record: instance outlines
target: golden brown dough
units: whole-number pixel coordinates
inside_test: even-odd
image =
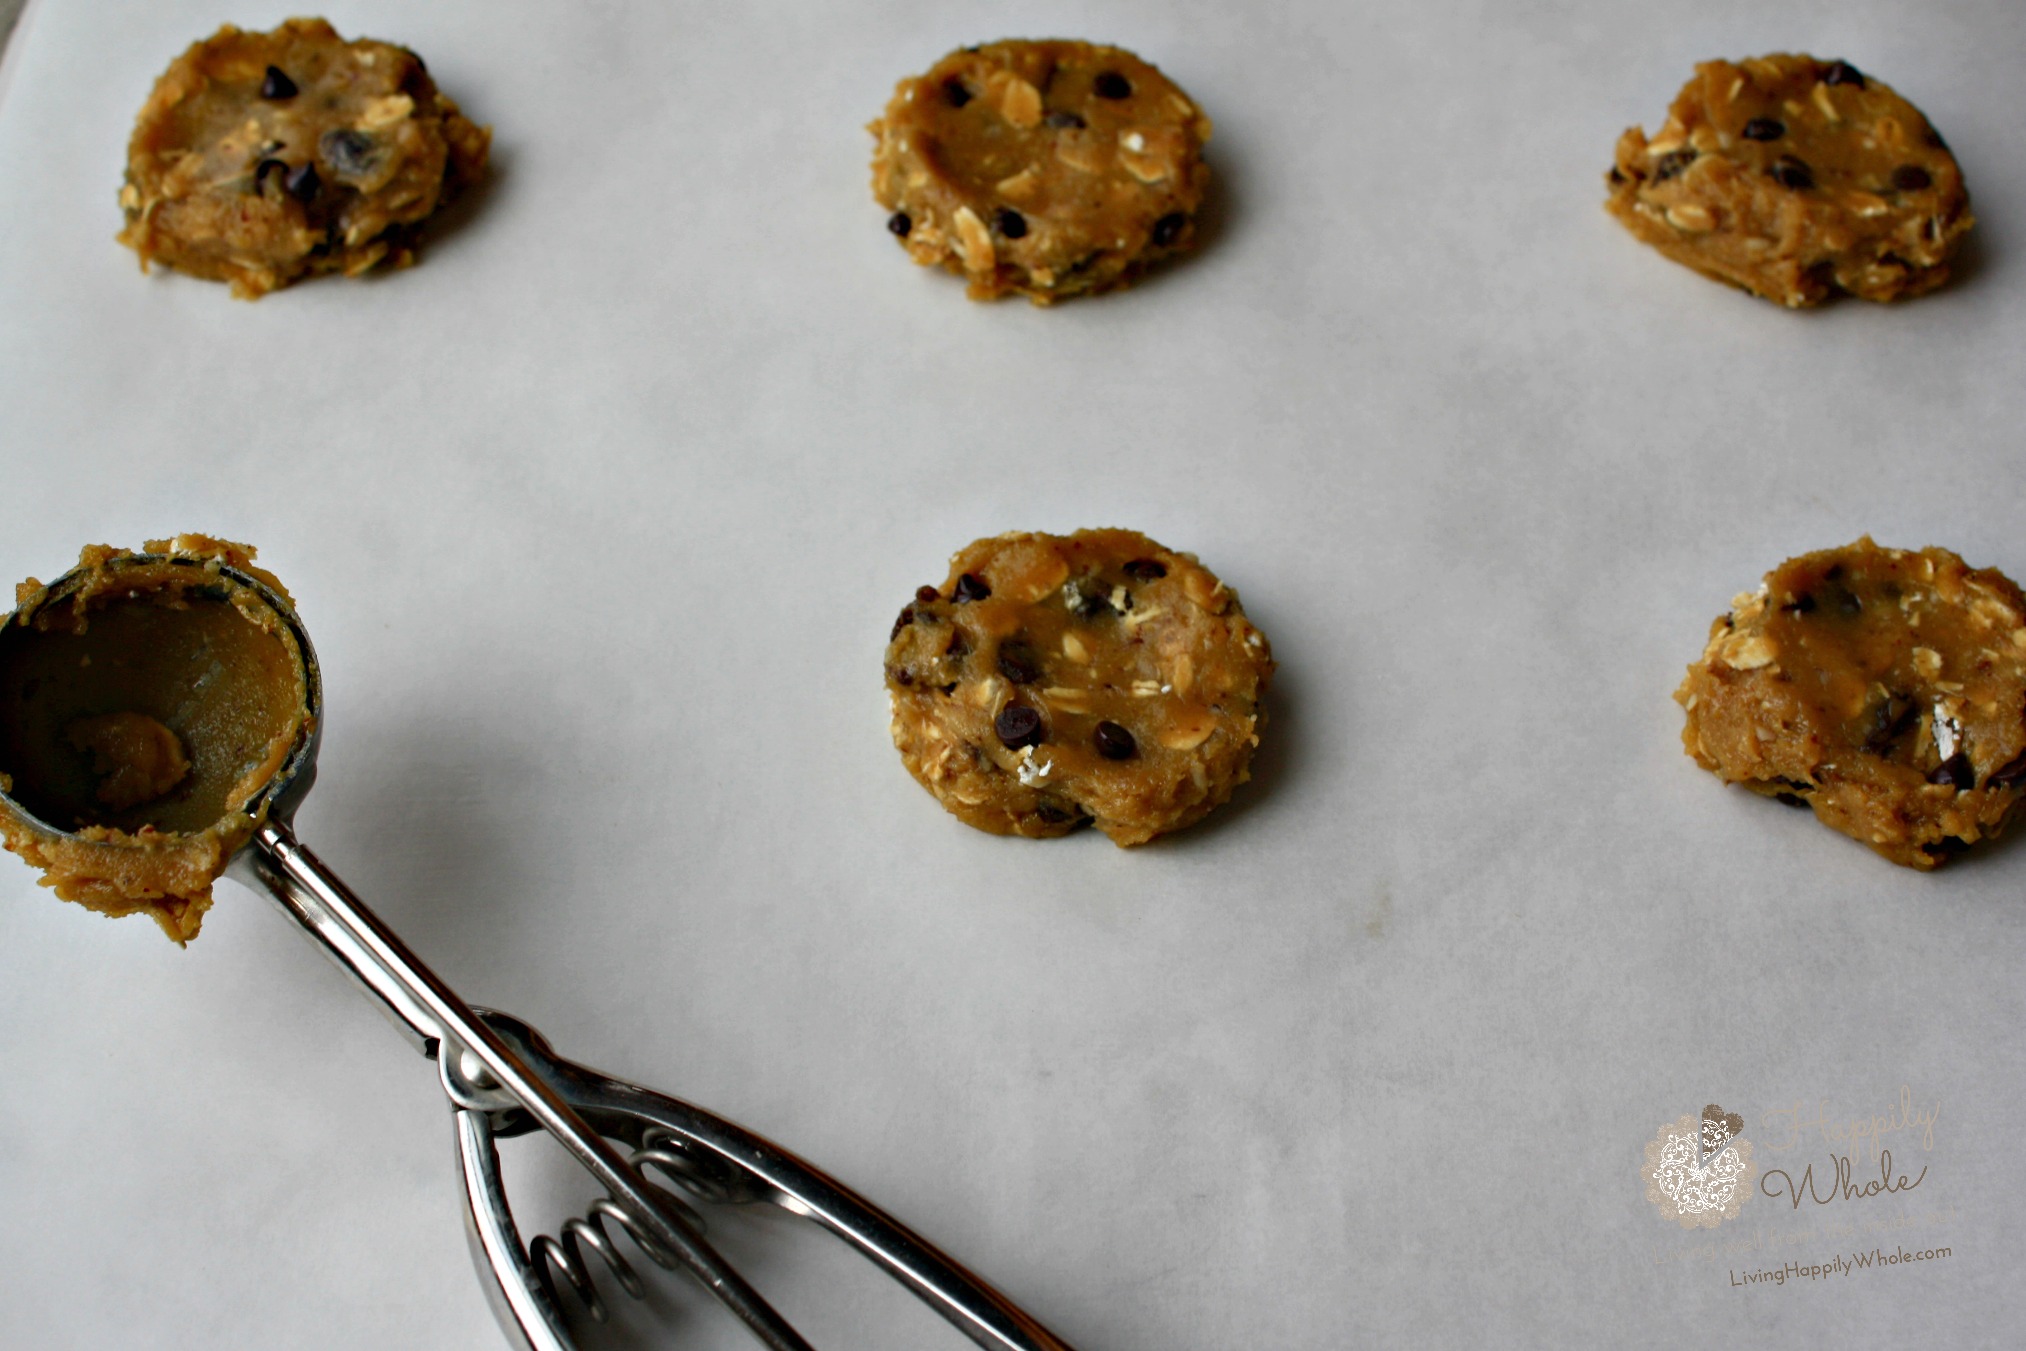
[[[280,582],[254,564],[252,548],[194,534],[147,543],[140,555],[99,545],[84,549],[77,569],[48,588],[31,578],[17,589],[19,607],[0,632],[0,835],[60,896],[110,916],[147,913],[179,944],[195,936],[211,900],[211,884],[265,816],[268,787],[310,735],[308,672],[300,645],[273,606],[241,578],[252,578],[287,604]]]
[[[74,749],[91,756],[92,772],[100,779],[94,797],[111,811],[118,812],[158,799],[172,790],[189,772],[189,761],[180,741],[168,727],[152,717],[131,710],[81,717],[68,726],[64,737]]]
[[[2026,786],[2026,596],[1996,569],[1972,569],[1947,549],[1887,550],[1868,539],[1788,560],[1714,623],[1706,649],[1674,696],[1687,712],[1683,740],[1691,757],[1726,781],[1813,810],[1820,820],[1898,863],[1926,870],[2009,824]]]
[[[1619,138],[1606,207],[1636,236],[1679,263],[1790,307],[1813,306],[1838,290],[1879,302],[1919,295],[1944,283],[1958,243],[1974,223],[1960,167],[1924,115],[1886,85],[1844,62],[1781,53],[1742,62],[1704,62],[1678,96],[1663,127],[1650,139],[1636,126]]]
[[[1209,118],[1155,67],[1122,49],[1068,40],[1008,40],[952,52],[922,76],[902,80],[881,118],[868,127],[878,142],[873,162],[873,194],[891,213],[887,226],[917,262],[964,275],[974,300],[1021,292],[1038,304],[1124,285],[1150,264],[1194,247],[1197,215],[1210,176],[1200,154],[1212,130]]]
[[[885,659],[894,739],[910,772],[959,819],[988,832],[1047,838],[1094,823],[1120,845],[1138,844],[1201,819],[1247,779],[1261,719],[1260,700],[1274,666],[1265,638],[1246,618],[1235,594],[1195,560],[1126,530],[1089,530],[1062,537],[1021,532],[978,541],[956,554],[943,587],[923,587],[898,618]]]
[[[316,272],[359,274],[384,261],[400,267],[413,261],[420,224],[484,173],[491,132],[470,122],[434,84],[418,55],[372,39],[346,42],[322,19],[291,19],[270,33],[248,33],[227,25],[177,58],[160,78],[134,126],[120,202],[128,223],[119,238],[141,257],[199,277],[230,282],[234,296],[252,299]]]

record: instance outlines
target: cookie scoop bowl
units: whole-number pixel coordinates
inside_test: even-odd
[[[265,819],[290,815],[312,781],[321,725],[321,685],[314,651],[279,583],[251,565],[251,551],[188,535],[135,553],[88,548],[78,566],[46,587],[31,590],[0,634],[0,828],[8,848],[39,868],[58,895],[109,915],[147,913],[179,944],[195,936],[210,902],[211,883]]]

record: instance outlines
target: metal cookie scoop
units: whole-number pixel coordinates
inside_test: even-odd
[[[514,1345],[534,1351],[568,1351],[575,1346],[558,1297],[558,1274],[597,1319],[607,1316],[586,1266],[585,1248],[597,1253],[629,1295],[645,1292],[602,1221],[612,1220],[657,1265],[690,1272],[767,1346],[785,1351],[810,1345],[701,1237],[702,1221],[689,1203],[769,1203],[815,1221],[850,1243],[981,1346],[999,1351],[1071,1351],[994,1289],[844,1185],[771,1142],[700,1108],[556,1057],[538,1032],[511,1016],[467,1005],[292,834],[292,817],[313,783],[322,723],[321,681],[309,639],[284,596],[253,570],[171,552],[114,556],[68,573],[15,613],[0,637],[0,803],[11,830],[54,853],[118,859],[118,851],[151,848],[150,836],[57,825],[53,803],[79,803],[77,784],[40,783],[22,767],[58,763],[54,729],[84,706],[90,724],[127,711],[89,708],[91,698],[146,701],[156,680],[168,700],[215,699],[237,667],[214,633],[179,641],[178,626],[233,632],[226,606],[273,638],[294,665],[282,687],[301,692],[265,782],[236,784],[226,811],[246,814],[217,836],[237,845],[225,872],[272,897],[436,1064],[453,1113],[473,1256],[502,1327]],[[607,1193],[556,1239],[523,1244],[505,1195],[495,1140],[539,1130],[552,1134]],[[123,621],[142,625],[129,665],[162,667],[83,695],[49,688],[52,673],[92,668],[59,645],[95,631],[102,672]],[[157,604],[126,588],[124,577],[170,589],[171,603]],[[107,818],[133,829],[132,806],[100,794]],[[83,617],[93,589],[106,598],[86,623],[64,620],[62,605]],[[144,616],[111,613],[137,604],[151,607]],[[193,738],[190,759],[201,764],[206,749]],[[650,1166],[670,1185],[648,1180]]]

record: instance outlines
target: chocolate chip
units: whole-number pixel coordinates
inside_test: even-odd
[[[1622,185],[1626,180],[1624,174],[1614,165],[1608,172],[1607,176],[1610,183],[1614,185]]]
[[[1172,245],[1180,236],[1187,223],[1187,216],[1180,212],[1172,212],[1158,219],[1153,226],[1150,235],[1151,243],[1157,247],[1166,247]]]
[[[1131,96],[1132,87],[1125,77],[1115,71],[1107,71],[1096,76],[1093,82],[1093,91],[1098,97],[1110,100],[1121,100]]]
[[[1137,747],[1135,739],[1129,730],[1120,724],[1108,720],[1097,723],[1093,733],[1093,743],[1099,755],[1108,760],[1121,761],[1132,758],[1136,753]]]
[[[968,572],[961,575],[953,592],[953,599],[959,603],[981,601],[988,598],[992,594],[989,586],[978,574]]]
[[[1164,564],[1152,559],[1137,559],[1124,564],[1124,570],[1128,576],[1140,581],[1153,581],[1166,576],[1167,570]]]
[[[1079,592],[1079,599],[1075,608],[1078,615],[1085,618],[1096,618],[1117,614],[1105,591],[1094,588]]]
[[[1951,784],[1959,791],[1967,791],[1975,786],[1975,772],[1968,755],[1962,751],[1958,751],[1928,774],[1928,782],[1935,784]]]
[[[1074,819],[1075,813],[1048,799],[1043,799],[1037,803],[1035,811],[1038,818],[1043,822],[1049,824],[1061,824]]]
[[[891,677],[895,682],[904,687],[912,686],[914,678],[912,672],[904,667],[896,667],[890,673]]]
[[[1762,117],[1749,120],[1742,128],[1741,135],[1748,140],[1767,142],[1779,139],[1785,135],[1786,129],[1783,123],[1775,119]]]
[[[891,642],[898,637],[902,630],[910,625],[915,620],[915,612],[912,605],[901,609],[890,633],[889,641]]]
[[[2010,762],[1989,776],[1986,782],[1987,787],[2008,789],[2016,787],[2026,780],[2026,752],[2022,752]]]
[[[253,191],[258,195],[262,190],[266,178],[271,172],[286,176],[288,169],[286,163],[278,159],[268,158],[260,161],[256,166],[253,177]]]
[[[1022,639],[1014,638],[1001,643],[997,655],[997,666],[1001,673],[1014,684],[1030,684],[1040,679],[1044,673],[1044,666],[1038,654]]]
[[[1804,592],[1794,600],[1781,606],[1782,610],[1789,613],[1802,614],[1810,613],[1816,609],[1817,603],[1814,596],[1810,593]]]
[[[1932,182],[1931,175],[1922,167],[1910,164],[1897,167],[1892,173],[1892,183],[1895,189],[1902,191],[1917,191],[1930,187]]]
[[[945,657],[955,663],[961,663],[971,650],[969,640],[961,629],[953,629],[952,635],[945,649]]]
[[[1849,84],[1861,89],[1866,88],[1866,79],[1859,70],[1845,61],[1839,60],[1830,64],[1821,76],[1823,83],[1834,86]]]
[[[1009,750],[1038,745],[1044,740],[1041,714],[1032,707],[1010,703],[1000,710],[994,721],[994,730],[1001,743]]]
[[[960,80],[954,78],[944,81],[943,90],[946,99],[953,108],[962,108],[973,99],[973,94]]]
[[[888,219],[886,226],[891,233],[898,237],[905,238],[911,233],[913,223],[910,216],[906,212],[896,211]]]
[[[1001,207],[996,212],[995,223],[1000,233],[1008,239],[1021,239],[1028,233],[1028,224],[1024,216],[1011,208]]]
[[[1793,156],[1783,155],[1775,160],[1767,172],[1784,187],[1795,190],[1805,190],[1813,187],[1815,180],[1811,169],[1805,162]]]
[[[1919,708],[1912,700],[1902,695],[1892,694],[1872,704],[1864,734],[1863,746],[1866,751],[1882,756],[1888,754],[1899,739],[1914,726],[1918,719]]]
[[[362,177],[370,173],[376,166],[380,158],[380,147],[371,135],[352,129],[337,129],[326,133],[320,138],[319,149],[322,156],[341,176]]]
[[[936,587],[926,585],[918,587],[916,594],[916,602],[923,604],[933,603],[940,599],[940,594]]]
[[[283,179],[284,189],[300,203],[307,204],[315,199],[323,185],[314,165],[306,163],[288,170]]]
[[[1050,127],[1057,129],[1083,129],[1088,125],[1080,115],[1066,110],[1051,110],[1044,115],[1044,123]]]
[[[299,91],[297,86],[288,75],[275,66],[269,65],[266,69],[260,91],[260,98],[272,101],[284,101],[295,97]]]
[[[1664,154],[1654,164],[1653,181],[1657,183],[1668,181],[1682,172],[1698,157],[1698,152],[1690,148],[1683,148]]]
[[[1802,797],[1790,792],[1782,792],[1774,795],[1774,800],[1786,806],[1806,809],[1810,806]]]

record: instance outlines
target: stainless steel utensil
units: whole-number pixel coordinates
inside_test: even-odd
[[[1071,1351],[1063,1343],[993,1288],[844,1185],[784,1149],[706,1110],[559,1058],[535,1029],[509,1015],[468,1006],[292,834],[293,816],[313,783],[323,721],[321,685],[314,650],[291,606],[256,577],[226,566],[229,579],[256,594],[286,625],[300,648],[306,671],[308,728],[277,777],[246,809],[262,822],[228,865],[227,874],[273,897],[436,1067],[451,1105],[473,1257],[502,1327],[514,1345],[534,1351],[572,1351],[575,1345],[558,1296],[558,1276],[600,1321],[607,1313],[591,1278],[585,1250],[596,1253],[630,1295],[645,1293],[603,1222],[611,1220],[656,1264],[690,1272],[766,1345],[779,1351],[807,1351],[809,1344],[704,1240],[700,1216],[683,1198],[710,1204],[770,1203],[828,1228],[912,1291],[980,1346],[999,1351]],[[548,1131],[606,1191],[585,1217],[567,1222],[560,1241],[544,1237],[523,1245],[505,1193],[495,1141],[538,1130]],[[75,572],[51,585],[53,596],[76,584]],[[664,1188],[643,1175],[650,1166],[671,1184]]]

